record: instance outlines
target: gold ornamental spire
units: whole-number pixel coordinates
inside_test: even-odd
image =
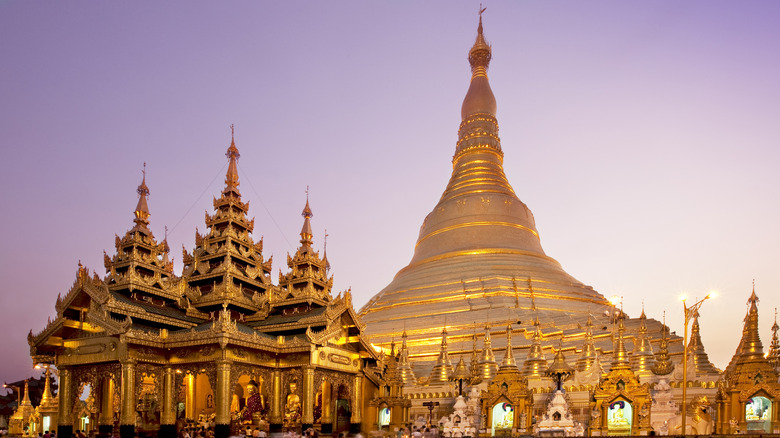
[[[774,323],[771,328],[773,333],[772,339],[767,357],[772,367],[776,369],[780,368],[780,341],[778,338],[778,331],[780,327],[777,322],[777,308],[775,308],[775,314]]]
[[[148,208],[147,199],[150,193],[148,186],[146,185],[145,178],[146,163],[144,163],[142,173],[143,175],[141,184],[138,186],[137,191],[139,198],[137,205],[134,211],[135,220],[134,221],[135,225],[134,230],[144,232],[145,234],[149,234],[148,226],[150,213]]]
[[[481,382],[482,378],[480,373],[479,358],[479,353],[477,341],[477,336],[475,331],[472,336],[472,352],[469,369],[471,374],[471,384],[477,384]]]
[[[416,377],[408,358],[407,339],[407,334],[405,329],[402,335],[402,342],[398,367],[399,375],[404,386],[416,384]]]
[[[313,216],[312,210],[309,205],[309,190],[307,185],[306,196],[306,204],[301,214],[304,219],[304,223],[300,234],[301,238],[300,242],[302,246],[298,252],[302,253],[310,252],[312,249],[311,247],[313,234],[310,220]]]
[[[689,353],[691,356],[693,361],[695,373],[698,375],[707,374],[719,374],[720,372],[710,361],[702,343],[700,332],[700,326],[698,321],[699,315],[698,307],[693,313],[693,320],[690,338],[688,343]]]
[[[728,368],[732,368],[732,364],[739,364],[763,360],[763,347],[759,336],[757,303],[759,300],[755,291],[755,285],[753,285],[752,293],[747,303],[749,307],[747,314],[744,320],[743,334],[736,352]]]
[[[496,375],[498,368],[492,348],[490,332],[490,325],[486,323],[485,330],[485,336],[483,342],[483,348],[481,358],[479,361],[480,370],[480,374],[483,381],[489,381]]]
[[[237,168],[237,162],[240,157],[240,154],[235,144],[234,135],[234,125],[231,125],[231,143],[225,155],[229,158],[229,163],[225,181],[226,186],[222,193],[226,195],[233,193],[240,198],[240,193],[238,188],[239,184],[239,178]]]
[[[640,317],[640,326],[638,335],[634,342],[634,347],[630,357],[630,364],[635,373],[640,376],[648,376],[652,373],[652,369],[655,364],[655,356],[647,334],[647,318],[643,307]]]
[[[480,114],[492,116],[496,116],[496,102],[495,97],[490,87],[488,80],[487,72],[492,55],[492,51],[490,46],[485,39],[483,31],[482,18],[483,9],[480,9],[479,22],[476,40],[472,48],[470,49],[468,57],[472,72],[471,84],[462,105],[461,116],[464,121],[470,116]]]
[[[612,371],[622,369],[631,369],[627,352],[625,347],[624,338],[625,327],[624,324],[624,317],[622,313],[619,317],[618,330],[618,335],[615,344],[616,342],[613,353],[613,360],[610,369]]]
[[[50,370],[49,366],[46,366],[44,391],[43,391],[40,403],[40,406],[47,406],[51,403],[53,398],[51,391],[50,374]]]
[[[440,384],[449,382],[450,378],[453,374],[453,367],[448,356],[447,345],[447,335],[446,324],[442,331],[442,339],[440,352],[437,361],[432,369],[429,384]]]
[[[517,364],[515,358],[513,354],[512,343],[512,332],[511,325],[508,325],[506,331],[507,342],[506,347],[505,354],[500,367],[500,370],[511,369],[518,369]]]
[[[576,370],[582,372],[589,370],[592,365],[594,364],[597,359],[598,355],[593,339],[592,327],[593,327],[592,315],[589,314],[586,326],[585,339],[583,343],[582,351],[576,362]]]
[[[532,344],[529,350],[528,356],[523,364],[522,372],[525,377],[543,377],[548,365],[543,352],[541,344],[542,336],[539,320],[537,316],[534,323],[535,327]]]
[[[29,385],[28,380],[25,380],[24,385],[24,391],[25,393],[21,403],[21,406],[32,406],[32,404],[29,395]]]
[[[656,356],[656,362],[652,370],[655,375],[668,375],[674,370],[674,366],[669,355],[668,346],[668,329],[665,323],[665,313],[664,311],[663,323],[661,329],[661,339],[659,349],[659,351]]]

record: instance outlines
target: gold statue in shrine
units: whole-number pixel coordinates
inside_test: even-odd
[[[285,406],[284,420],[286,425],[293,425],[298,423],[301,417],[301,408],[300,397],[296,394],[297,386],[296,380],[289,383],[289,390]]]
[[[260,390],[258,383],[254,380],[251,380],[247,385],[247,391],[248,395],[245,406],[241,414],[241,423],[258,425],[262,422],[267,410],[264,398]]]

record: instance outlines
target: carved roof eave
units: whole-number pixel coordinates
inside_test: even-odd
[[[780,385],[776,383],[768,383],[766,381],[744,389],[739,392],[739,400],[742,404],[755,396],[760,392],[764,392],[772,398],[774,402],[780,401]]]
[[[138,290],[151,294],[169,299],[174,301],[178,301],[181,295],[179,290],[174,291],[157,288],[132,280],[126,280],[114,283],[108,286],[108,289],[115,292],[123,290],[127,290],[131,291]]]
[[[64,323],[65,317],[60,314],[56,319],[48,321],[47,325],[37,334],[33,334],[31,329],[28,335],[28,343],[30,347],[39,347],[45,344],[49,337],[53,335],[58,330],[62,329]]]
[[[89,311],[85,315],[88,322],[93,325],[102,328],[105,332],[105,334],[111,336],[126,333],[132,325],[132,317],[129,316],[122,321],[116,319],[110,316],[108,312],[109,306],[98,306],[95,302],[91,303]]]
[[[64,310],[68,308],[81,290],[87,293],[90,297],[103,303],[107,300],[109,295],[107,287],[103,281],[98,278],[90,278],[86,268],[80,268],[77,272],[77,277],[72,286],[63,298],[58,295],[55,305],[58,315],[62,314]]]
[[[255,313],[262,311],[262,305],[254,302],[246,297],[238,296],[215,296],[212,298],[212,294],[206,294],[208,295],[203,295],[199,298],[192,301],[192,306],[198,307],[221,306],[224,304],[233,305]]]
[[[134,318],[140,320],[144,320],[181,328],[185,329],[196,326],[198,324],[181,320],[176,318],[157,314],[147,311],[141,307],[137,307],[117,301],[112,298],[109,302],[102,306],[105,310]]]
[[[125,341],[143,345],[170,348],[177,348],[209,344],[218,344],[223,348],[229,345],[233,345],[255,349],[259,349],[273,353],[281,354],[288,353],[311,352],[311,344],[305,339],[301,337],[292,339],[286,339],[282,345],[276,340],[255,333],[249,334],[236,331],[221,331],[209,330],[201,331],[189,330],[173,332],[164,337],[159,333],[152,333],[132,328],[122,337]]]

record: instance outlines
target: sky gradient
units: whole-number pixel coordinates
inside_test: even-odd
[[[242,193],[255,219],[255,239],[264,236],[266,257],[274,255],[274,283],[287,254],[297,247],[308,185],[315,247],[322,248],[325,228],[336,292],[351,287],[357,309],[382,288],[410,261],[421,222],[434,206],[449,180],[462,103],[470,76],[467,55],[476,35],[478,2],[448,1],[410,2],[49,2],[1,1],[0,6],[0,124],[3,249],[0,253],[0,352],[0,380],[15,381],[32,373],[26,337],[30,329],[37,333],[55,313],[56,294],[66,294],[74,281],[78,262],[104,276],[102,252],[114,253],[114,236],[130,229],[144,161],[147,165],[151,230],[162,240],[166,225],[177,275],[181,272],[181,246],[193,250],[195,229],[205,230],[203,214],[224,185],[231,124],[235,125]],[[672,1],[490,2],[484,17],[485,36],[494,49],[488,76],[498,104],[498,118],[507,178],[534,214],[544,250],[573,276],[608,297],[620,294],[627,314],[636,318],[644,305],[648,316],[661,320],[664,310],[672,330],[682,335],[682,293],[698,299],[715,289],[720,297],[702,306],[702,341],[716,367],[724,368],[737,346],[753,278],[757,284],[762,342],[768,349],[774,310],[780,301],[780,197],[780,50],[780,2]]]

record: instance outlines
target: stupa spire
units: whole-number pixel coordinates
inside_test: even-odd
[[[505,354],[500,367],[501,370],[508,369],[517,369],[517,364],[515,358],[513,354],[512,343],[512,330],[511,325],[508,325],[506,331],[507,342],[506,347]]]
[[[225,181],[226,186],[222,193],[226,195],[233,193],[240,198],[240,193],[238,188],[239,184],[239,178],[237,168],[237,162],[240,157],[240,154],[235,144],[234,135],[234,125],[231,125],[231,143],[225,155],[229,158],[229,163]]]
[[[447,383],[453,374],[454,370],[448,355],[447,335],[446,324],[442,331],[442,338],[439,356],[431,372],[431,375],[429,380],[429,384],[436,384]]]
[[[398,369],[400,378],[404,386],[416,383],[416,377],[408,358],[407,335],[405,328],[402,335],[402,342],[399,357]]]
[[[486,323],[485,330],[485,336],[483,342],[483,348],[481,357],[479,361],[480,370],[480,374],[483,381],[489,381],[496,375],[498,368],[492,348],[490,330],[490,325]]]
[[[24,391],[25,393],[21,402],[21,406],[30,406],[32,405],[31,400],[29,396],[29,384],[28,380],[24,380]]]
[[[538,317],[536,317],[534,323],[535,329],[532,344],[529,350],[528,356],[523,364],[522,371],[523,375],[530,377],[543,377],[548,365],[541,346],[542,334]]]
[[[640,326],[638,335],[634,342],[634,347],[630,357],[630,363],[633,370],[640,376],[648,376],[652,373],[652,369],[655,364],[655,356],[647,334],[647,319],[643,306],[640,318]]]
[[[42,394],[40,405],[43,406],[47,406],[52,400],[51,386],[50,379],[50,367],[46,365],[44,390]]]
[[[624,317],[621,311],[618,324],[618,332],[613,353],[613,359],[610,370],[626,369],[630,369],[630,366],[627,352],[625,347],[624,336],[625,329],[624,322]]]
[[[695,308],[693,314],[693,319],[690,337],[688,345],[689,351],[693,361],[695,373],[698,375],[705,374],[719,374],[720,372],[710,361],[702,343],[700,331],[700,325],[698,320],[699,316],[699,309]]]
[[[665,313],[664,311],[663,323],[661,329],[661,339],[659,349],[659,351],[656,356],[656,361],[655,365],[652,369],[653,373],[657,375],[668,375],[674,370],[674,366],[669,355],[668,346],[668,330],[665,321]]]
[[[471,383],[476,384],[482,381],[482,378],[480,373],[479,358],[479,353],[477,341],[477,336],[475,331],[472,336],[472,354],[469,368],[471,375]]]
[[[763,346],[760,339],[758,325],[758,315],[757,304],[759,300],[755,291],[755,284],[753,284],[752,292],[747,303],[749,308],[746,316],[744,320],[743,334],[737,351],[732,361],[736,360],[736,363],[743,363],[755,361],[759,361],[763,359]]]
[[[479,22],[476,40],[469,52],[468,58],[472,72],[471,84],[462,105],[461,116],[464,121],[470,116],[478,114],[483,114],[492,116],[496,116],[496,100],[488,81],[487,72],[492,55],[492,51],[490,46],[485,39],[483,31],[482,18],[482,14],[485,9],[480,9]]]
[[[148,229],[150,212],[149,211],[147,201],[150,191],[145,181],[146,171],[146,163],[144,163],[142,173],[143,175],[141,184],[138,186],[137,191],[139,199],[134,212],[135,219],[134,220],[135,225],[134,230],[142,232],[145,234],[150,234]]]
[[[778,331],[780,327],[777,322],[777,308],[775,308],[775,312],[774,323],[771,328],[773,334],[772,339],[767,357],[771,365],[776,369],[780,368],[780,341],[778,338]]]
[[[594,363],[598,359],[598,354],[593,339],[593,332],[592,330],[593,326],[592,315],[589,314],[586,325],[585,338],[583,344],[582,351],[576,363],[576,370],[582,372],[587,371]]]

